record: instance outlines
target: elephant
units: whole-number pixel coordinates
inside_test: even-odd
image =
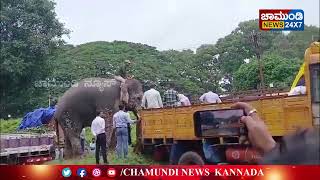
[[[118,106],[120,103],[120,82],[114,79],[98,78],[87,78],[75,84],[69,89],[64,94],[58,101],[54,117],[62,127],[65,138],[65,147],[64,154],[66,159],[79,157],[81,155],[80,140],[79,138],[82,128],[90,126],[98,111],[109,112],[108,118],[106,118],[106,131],[107,139],[112,139],[112,115],[118,110]],[[140,107],[143,94],[142,85],[137,79],[129,79],[125,81],[125,83],[128,92],[129,98],[127,105],[128,110],[132,111],[138,117],[136,109]]]

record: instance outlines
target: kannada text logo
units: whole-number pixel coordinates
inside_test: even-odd
[[[261,30],[280,30],[285,31],[283,30],[296,31],[303,31],[304,29],[304,11],[300,9],[260,9],[259,12],[259,26]]]

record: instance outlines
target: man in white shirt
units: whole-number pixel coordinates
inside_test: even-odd
[[[105,119],[104,121],[105,115],[104,116],[103,112],[97,112],[97,116],[96,117],[93,121],[91,125],[91,129],[92,133],[95,137],[96,141],[96,149],[95,154],[96,160],[96,164],[99,164],[100,154],[100,147],[101,149],[102,156],[103,158],[104,164],[108,164],[107,159],[106,147],[106,143],[105,124]]]
[[[211,91],[208,92],[203,94],[199,99],[202,103],[220,103],[222,102],[218,95],[219,94],[214,93]]]
[[[299,95],[307,94],[306,93],[306,86],[297,86],[293,88],[292,88],[288,94],[288,96]]]
[[[143,96],[142,101],[142,105],[140,105],[144,108],[162,108],[163,106],[163,105],[160,94],[157,90],[153,89],[155,88],[155,84],[151,84],[150,89],[151,90],[146,91]]]
[[[178,95],[180,102],[181,106],[190,106],[191,104],[188,97],[182,94],[178,94]]]
[[[84,155],[85,149],[85,128],[83,128],[80,134],[80,140],[82,152]]]
[[[90,146],[90,150],[93,151],[95,150],[95,138],[92,138],[92,140],[89,146]]]

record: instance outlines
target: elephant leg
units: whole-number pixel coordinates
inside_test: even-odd
[[[113,150],[114,149],[116,144],[115,137],[113,130],[113,118],[114,110],[109,108],[106,106],[102,106],[98,108],[101,109],[103,109],[106,116],[105,120],[105,124],[106,140],[107,149],[109,150]],[[120,102],[118,99],[115,103],[118,106]],[[115,104],[114,107],[116,106]]]
[[[67,159],[76,158],[80,156],[82,154],[80,142],[80,138],[77,136],[75,132],[71,131],[67,131],[66,133],[65,146],[65,158]]]
[[[106,126],[107,138],[107,142],[108,140],[107,144],[109,148],[109,149],[114,150],[116,146],[116,138],[115,131],[113,129],[113,114],[117,112],[119,109],[120,100],[116,100],[114,104],[114,107],[113,112],[110,116],[110,120],[109,118],[106,122],[107,125],[109,122],[109,126]]]
[[[79,120],[80,120],[74,112],[73,114],[68,111],[65,111],[62,116],[61,121],[61,125],[64,130],[64,131],[66,142],[65,141],[66,146],[65,150],[66,154],[65,153],[66,158],[72,158],[79,157],[81,154],[80,135],[82,124]]]
[[[73,127],[69,129],[71,130],[67,132],[68,136],[69,137],[72,148],[72,150],[73,158],[77,158],[82,155],[81,145],[80,140],[80,135],[82,128],[83,127],[82,122],[77,114],[73,114],[71,118],[73,123],[72,126]]]
[[[71,135],[70,133],[69,139],[70,137],[70,141],[72,148],[72,152],[73,158],[77,158],[77,157],[81,156],[82,152],[81,147],[80,139],[79,137],[74,134],[76,133],[72,133]]]
[[[70,140],[68,136],[65,136],[65,143],[64,154],[64,158],[67,159],[71,159],[72,157],[72,148]]]
[[[115,149],[116,145],[117,141],[116,143],[116,138],[115,131],[112,130],[112,131],[109,136],[110,141],[109,142],[109,148],[113,150]]]
[[[70,120],[70,113],[68,111],[64,111],[66,112],[63,112],[60,118],[58,118],[58,121],[60,125],[62,130],[63,130],[64,144],[64,157],[65,159],[69,159],[72,158],[72,148],[69,136],[68,135],[66,132],[68,132],[68,128]]]

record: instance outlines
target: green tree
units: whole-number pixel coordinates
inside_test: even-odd
[[[293,59],[289,59],[273,54],[265,54],[261,59],[264,64],[264,74],[266,86],[273,82],[274,87],[289,87],[299,69],[301,62],[298,58]],[[259,72],[258,61],[255,57],[249,61],[251,62],[241,65],[235,74],[234,86],[236,87],[236,90],[245,90],[258,89],[259,82]]]
[[[197,94],[204,90],[202,88],[203,83],[203,79],[201,73],[205,72],[203,71],[199,71],[196,62],[196,57],[193,51],[189,50],[179,51],[169,50],[171,51],[165,51],[161,53],[164,54],[164,59],[169,63],[165,66],[166,70],[170,68],[172,73],[166,73],[165,78],[168,80],[175,82],[178,88],[178,89],[181,93],[190,94]]]
[[[250,20],[239,23],[238,27],[225,37],[219,39],[216,44],[206,44],[202,45],[194,51],[190,50],[179,51],[173,50],[159,51],[154,47],[143,44],[120,41],[106,42],[100,41],[87,43],[76,46],[63,44],[61,36],[67,32],[57,20],[54,11],[54,2],[47,0],[11,0],[1,0],[1,35],[1,69],[0,76],[1,116],[8,114],[20,115],[37,107],[46,105],[48,95],[59,97],[75,82],[88,77],[103,77],[112,78],[125,59],[132,60],[133,75],[147,86],[150,81],[157,83],[157,88],[161,93],[165,90],[168,81],[175,82],[178,91],[187,95],[198,96],[209,89],[220,93],[224,91],[256,89],[259,83],[258,66],[251,38],[252,32],[258,32],[262,56],[262,61],[265,67],[264,71],[266,84],[272,83],[276,86],[289,86],[303,60],[303,53],[319,30],[316,26],[305,26],[305,31],[293,32],[286,34],[281,32],[259,31],[257,20]],[[40,80],[45,80],[45,86],[49,83],[49,87],[36,87]],[[250,59],[250,64],[244,61]]]
[[[27,106],[34,106],[40,102],[33,104],[33,100],[37,99],[41,93],[32,86],[34,81],[35,81],[46,76],[49,67],[46,65],[47,56],[51,51],[62,43],[61,36],[68,32],[64,29],[62,24],[57,20],[54,10],[55,3],[48,0],[1,0],[1,6],[0,15],[1,19],[0,26],[1,50],[0,55],[0,77],[1,75],[0,86],[1,105],[0,116],[5,116],[5,113],[15,114],[20,111],[25,111]]]
[[[252,39],[252,33],[255,32],[259,34],[259,44],[261,48],[262,52],[272,47],[273,43],[273,39],[278,38],[276,37],[281,36],[281,32],[269,31],[260,31],[259,28],[257,19],[253,20],[246,21],[239,23],[238,27],[234,30],[228,35],[223,38],[220,38],[217,42],[215,46],[216,47],[215,54],[218,63],[221,70],[221,75],[229,82],[233,85],[234,74],[245,61],[243,60],[249,59],[255,56],[255,50],[253,46]],[[231,87],[226,88],[231,90]]]
[[[211,90],[216,92],[220,92],[220,86],[219,82],[220,82],[222,78],[221,65],[218,61],[217,51],[218,51],[215,45],[201,45],[196,51],[196,61],[194,65],[197,70],[198,74],[198,77],[201,77],[201,81],[202,81],[201,87],[206,91]]]
[[[289,34],[285,35],[283,34],[273,39],[272,47],[267,51],[270,52],[276,53],[284,57],[289,58],[298,58],[302,61],[304,57],[304,50],[309,47],[310,43],[316,41],[320,38],[319,35],[320,31],[319,27],[313,26],[309,26],[305,25],[304,30],[305,31],[291,31]]]

